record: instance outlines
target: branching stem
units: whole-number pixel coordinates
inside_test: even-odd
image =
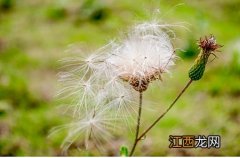
[[[136,147],[138,142],[144,137],[145,137],[148,132],[164,117],[175,104],[186,90],[190,85],[191,85],[192,81],[191,79],[182,90],[176,98],[172,103],[166,110],[166,111],[157,118],[143,133],[136,139],[135,140],[133,148],[131,152],[130,156],[132,156]]]

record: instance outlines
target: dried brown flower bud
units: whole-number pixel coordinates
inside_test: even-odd
[[[222,47],[222,46],[216,43],[216,40],[214,36],[212,35],[209,37],[205,36],[205,37],[203,40],[201,37],[198,44],[201,49],[202,47],[202,50],[206,53],[212,53],[210,52],[215,51],[219,48]]]
[[[201,50],[198,56],[193,65],[189,71],[189,76],[191,80],[197,80],[201,79],[204,73],[206,64],[207,64],[209,56],[212,54],[212,55],[216,56],[213,52],[217,50],[218,48],[222,47],[221,45],[217,44],[214,36],[212,35],[209,37],[205,36],[205,39],[200,38],[200,40],[198,44],[201,49]]]

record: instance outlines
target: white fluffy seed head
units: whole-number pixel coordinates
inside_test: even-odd
[[[145,91],[150,83],[155,80],[162,80],[161,73],[168,72],[170,67],[174,64],[175,57],[174,50],[170,36],[166,33],[167,27],[154,22],[138,24],[131,30],[126,39],[121,42],[112,42],[98,50],[86,58],[74,58],[70,60],[69,65],[71,69],[64,73],[61,73],[61,80],[65,88],[59,93],[65,97],[73,97],[72,106],[75,107],[73,116],[79,118],[80,120],[69,125],[69,134],[66,138],[64,144],[69,141],[71,142],[75,141],[78,135],[82,132],[89,136],[89,129],[96,128],[95,133],[96,139],[105,135],[111,135],[105,130],[106,124],[110,125],[109,121],[114,119],[105,119],[108,115],[117,119],[121,118],[125,120],[133,115],[136,110],[136,96],[135,90],[141,92]],[[94,111],[94,116],[91,112]]]
[[[164,30],[164,25],[162,25],[151,23],[144,23],[134,27],[133,31],[129,34],[127,39],[122,42],[115,50],[114,48],[112,55],[107,58],[106,61],[110,65],[112,65],[112,69],[121,79],[127,81],[132,85],[135,90],[140,91],[146,91],[147,87],[150,82],[161,78],[161,74],[168,71],[171,66],[174,65],[174,61],[175,57],[174,50],[170,37],[168,35]]]

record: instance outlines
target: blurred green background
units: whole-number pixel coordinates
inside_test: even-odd
[[[69,122],[59,107],[60,103],[54,97],[58,89],[57,74],[60,70],[59,60],[67,56],[64,52],[69,44],[76,43],[85,43],[93,50],[124,33],[137,22],[155,18],[170,23],[184,22],[189,31],[182,29],[176,29],[177,39],[174,44],[181,49],[176,53],[181,57],[172,72],[172,78],[165,74],[163,82],[152,85],[149,91],[144,96],[144,105],[146,109],[143,113],[143,128],[166,108],[188,81],[188,71],[198,51],[196,41],[199,37],[211,34],[215,35],[218,43],[224,45],[220,52],[215,53],[219,57],[209,64],[202,80],[193,83],[176,105],[156,127],[149,133],[144,141],[140,142],[135,155],[152,155],[156,156],[173,155],[190,155],[194,156],[199,155],[240,155],[240,41],[240,0],[210,0],[206,1],[188,0],[75,0],[0,0],[0,155],[14,156],[15,155],[52,156],[62,155],[60,145],[64,137],[64,133],[48,137],[51,128]],[[222,139],[221,149],[169,149],[168,135],[197,135],[201,134],[208,135],[221,135]],[[117,155],[119,147],[123,144],[131,147],[134,134],[125,132],[112,142],[115,149],[109,148],[104,154],[95,150],[87,152],[77,148],[78,142],[70,147],[68,154],[72,156],[103,155]]]

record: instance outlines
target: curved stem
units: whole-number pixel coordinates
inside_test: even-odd
[[[186,90],[190,85],[191,85],[192,81],[191,79],[182,90],[176,98],[172,103],[166,110],[163,114],[158,117],[146,130],[139,136],[135,142],[135,144],[134,148],[135,148],[137,144],[150,130],[162,119],[175,104]],[[130,156],[132,156],[133,152],[132,154],[132,151]]]
[[[173,106],[175,104],[185,91],[190,85],[192,82],[192,81],[191,79],[183,89],[172,103],[165,112],[156,119],[143,133],[139,136],[138,141],[148,133],[161,119],[162,118],[164,117]]]
[[[138,117],[137,121],[136,134],[134,143],[132,149],[130,153],[130,156],[132,156],[135,150],[136,146],[138,142],[138,138],[140,126],[141,115],[142,107],[142,92],[140,92],[139,99],[139,106]]]

